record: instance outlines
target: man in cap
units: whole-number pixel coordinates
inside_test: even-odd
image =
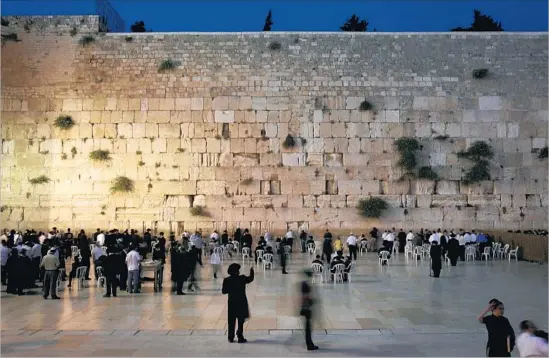
[[[234,340],[236,322],[238,319],[238,328],[236,332],[238,343],[245,343],[248,341],[243,337],[244,321],[250,317],[249,308],[246,293],[246,285],[254,281],[254,271],[252,266],[250,269],[250,276],[240,275],[239,269],[242,267],[238,264],[232,263],[228,268],[229,277],[225,278],[223,282],[222,291],[223,294],[228,294],[228,341],[232,343]]]
[[[47,299],[51,290],[51,299],[60,299],[57,295],[57,281],[58,269],[60,265],[60,261],[55,254],[56,248],[51,248],[46,256],[43,257],[40,267],[45,269],[45,273],[43,287],[43,295],[44,299]]]

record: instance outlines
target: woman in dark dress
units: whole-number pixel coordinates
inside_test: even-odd
[[[254,281],[254,271],[252,266],[250,269],[250,276],[240,275],[239,271],[241,266],[239,264],[233,263],[228,268],[229,277],[225,278],[223,282],[222,291],[223,294],[228,294],[228,341],[232,343],[234,340],[236,319],[238,319],[238,328],[236,332],[238,343],[245,343],[248,341],[243,337],[244,321],[250,317],[248,303],[246,295],[246,285]]]
[[[490,300],[488,307],[476,318],[480,323],[485,324],[488,332],[488,340],[486,350],[486,357],[510,357],[515,344],[515,334],[513,329],[507,318],[503,317],[504,311],[504,306],[502,302],[496,299]],[[485,316],[488,311],[492,311],[492,315]]]
[[[436,240],[432,242],[432,244],[430,250],[431,264],[431,268],[433,272],[433,276],[436,278],[439,278],[441,269],[442,268],[441,255],[441,246],[439,245],[438,244]]]
[[[460,245],[459,247],[459,242],[456,237],[454,233],[452,233],[449,237],[449,239],[447,245],[447,251],[448,257],[450,260],[451,266],[456,266],[459,255]]]

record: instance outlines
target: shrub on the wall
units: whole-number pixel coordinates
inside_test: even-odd
[[[283,147],[286,148],[291,148],[295,146],[296,145],[295,140],[290,134],[288,134],[283,143]]]
[[[489,162],[485,160],[480,160],[475,163],[473,167],[468,171],[463,179],[463,184],[468,185],[482,181],[486,180],[490,180]]]
[[[273,41],[269,43],[269,49],[273,51],[277,51],[281,49],[281,45],[280,42],[276,41]]]
[[[132,192],[134,189],[134,185],[132,180],[126,177],[122,176],[118,176],[112,181],[110,189],[111,193],[118,193],[116,192],[125,193]]]
[[[87,36],[83,36],[79,41],[80,45],[84,46],[84,47],[89,45],[96,41],[94,37],[90,35],[85,35]]]
[[[489,163],[489,159],[493,158],[494,154],[492,148],[487,143],[480,141],[475,141],[467,151],[462,151],[458,153],[458,157],[467,159],[475,163],[472,168],[468,171],[463,179],[463,184],[468,185],[485,180],[490,180]]]
[[[9,21],[7,19],[3,18],[1,18],[1,26],[9,26]]]
[[[416,152],[420,147],[419,142],[414,138],[409,138],[403,137],[395,140],[395,145],[400,155],[400,158],[397,164],[401,167],[411,172],[417,165]]]
[[[205,216],[206,214],[205,210],[203,206],[194,206],[190,208],[190,212],[192,216]]]
[[[483,68],[481,69],[475,69],[472,74],[473,78],[478,79],[482,79],[488,76],[488,69]]]
[[[69,33],[71,37],[72,37],[76,36],[78,32],[77,28],[73,26],[70,31]]]
[[[545,147],[541,149],[539,153],[538,158],[541,160],[548,157],[548,148],[546,145]]]
[[[371,218],[379,218],[382,214],[382,212],[388,208],[387,202],[381,198],[373,197],[374,198],[362,199],[358,202],[357,209],[359,210],[359,214],[364,217]]]
[[[361,102],[359,108],[360,111],[367,111],[373,109],[373,106],[369,101],[365,100]]]
[[[111,153],[107,150],[97,150],[90,152],[89,157],[91,160],[96,161],[107,161],[111,159],[110,154]]]
[[[50,182],[50,180],[47,176],[43,175],[39,176],[38,177],[29,179],[29,181],[32,185],[45,184]]]
[[[438,174],[437,173],[433,171],[431,167],[424,166],[420,168],[418,172],[418,178],[433,180],[438,180],[439,178]]]
[[[61,129],[69,129],[73,127],[75,123],[74,122],[71,116],[61,115],[56,118],[56,119],[54,123],[54,126]]]
[[[160,73],[168,71],[175,69],[175,64],[172,60],[168,59],[164,59],[160,64],[158,68],[158,72]]]
[[[2,34],[1,36],[2,44],[6,44],[5,43],[10,41],[15,42],[20,42],[19,38],[18,40],[18,35],[15,33],[11,33],[9,34]]]

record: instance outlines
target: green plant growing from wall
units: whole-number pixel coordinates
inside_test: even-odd
[[[291,148],[295,147],[296,143],[295,144],[295,139],[289,134],[288,134],[285,139],[282,145],[283,145],[284,148]]]
[[[420,145],[416,138],[411,138],[403,137],[395,140],[395,145],[400,155],[400,158],[397,165],[405,169],[409,172],[413,171],[417,165],[416,151],[420,149]]]
[[[458,157],[467,159],[475,163],[464,176],[463,181],[464,185],[468,185],[485,180],[490,180],[489,161],[494,155],[493,151],[487,143],[481,141],[477,141],[472,144],[468,150],[457,153]]]
[[[488,69],[483,68],[481,69],[477,69],[473,70],[472,74],[473,78],[478,79],[482,79],[487,77],[488,75]]]
[[[138,166],[144,166],[145,164],[145,162],[143,161],[139,161],[138,164]]]
[[[360,111],[368,111],[373,109],[373,106],[369,101],[365,100],[361,102],[359,108]]]
[[[158,72],[161,73],[173,70],[176,66],[174,62],[173,61],[169,59],[164,59],[160,64],[158,68]]]
[[[134,184],[132,180],[124,176],[118,176],[112,181],[110,190],[112,194],[117,193],[124,193],[133,192],[134,188]]]
[[[69,33],[71,37],[73,37],[77,35],[78,31],[76,27],[72,27]]]
[[[450,138],[448,135],[439,135],[434,137],[435,140],[444,141]]]
[[[1,18],[1,26],[9,26],[9,21],[7,19],[3,18]]]
[[[206,216],[206,213],[204,208],[205,207],[197,205],[199,206],[194,206],[190,208],[190,214],[193,216]]]
[[[358,202],[357,207],[360,215],[367,218],[378,218],[383,214],[381,213],[389,207],[386,201],[380,198],[374,197],[366,199],[362,199]]]
[[[276,41],[273,41],[269,43],[269,49],[272,51],[278,51],[280,50],[282,46],[281,46],[280,42]]]
[[[72,118],[72,117],[65,115],[61,115],[56,118],[56,119],[54,123],[54,126],[60,129],[67,130],[73,127],[75,124]]]
[[[243,180],[240,183],[241,185],[246,186],[252,184],[253,180],[252,178],[247,178]]]
[[[91,160],[96,161],[107,161],[111,160],[110,153],[108,150],[96,150],[91,152],[90,151],[89,157]]]
[[[85,35],[87,36],[83,36],[79,41],[80,45],[84,47],[85,47],[95,42],[95,37],[94,37],[90,35]]]
[[[133,37],[129,36],[127,36],[126,38],[125,36],[125,41],[128,42],[132,42],[133,41]]]
[[[38,177],[29,179],[30,184],[34,185],[45,184],[50,182],[50,180],[47,176],[43,175],[39,176]]]
[[[2,45],[3,45],[8,42],[19,42],[21,41],[16,33],[11,33],[9,34],[3,34],[1,35]]]
[[[422,166],[418,171],[418,178],[424,179],[435,180],[433,181],[439,180],[439,177],[437,173],[433,171],[431,167],[426,166]]]
[[[538,157],[541,161],[542,160],[548,157],[548,148],[546,145],[545,147],[541,149],[538,155]]]
[[[67,154],[65,153],[64,153],[61,155],[61,159],[64,160],[68,159],[67,158]]]
[[[77,154],[77,150],[76,147],[72,147],[71,150],[72,157],[74,160],[75,155]]]

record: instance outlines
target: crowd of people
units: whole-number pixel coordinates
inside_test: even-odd
[[[1,236],[1,261],[2,285],[7,285],[7,294],[25,295],[25,290],[40,287],[36,284],[42,282],[43,298],[61,299],[57,294],[57,282],[68,280],[67,288],[71,288],[73,279],[89,280],[92,263],[96,278],[103,276],[105,280],[105,297],[116,297],[118,288],[131,294],[140,292],[142,283],[142,264],[149,256],[163,268],[168,255],[171,271],[172,291],[178,295],[184,295],[185,282],[188,291],[200,290],[196,272],[197,266],[203,266],[203,257],[208,256],[214,280],[218,276],[223,258],[247,252],[256,263],[261,260],[266,267],[274,268],[273,263],[277,259],[283,274],[287,274],[287,260],[294,250],[294,232],[290,229],[285,235],[276,238],[267,231],[255,243],[249,230],[238,229],[231,235],[226,231],[220,233],[213,231],[207,238],[200,230],[193,233],[183,232],[178,239],[172,231],[167,239],[162,232],[154,236],[149,228],[140,236],[136,230],[98,230],[89,237],[82,229],[75,237],[69,228],[63,234],[55,227],[48,233],[28,230],[24,233],[4,230]],[[334,275],[337,266],[342,264],[344,268],[343,282],[347,281],[358,251],[363,247],[389,259],[395,251],[404,252],[406,247],[428,245],[432,271],[435,278],[439,277],[443,261],[447,256],[452,266],[456,266],[459,259],[465,262],[465,246],[476,245],[481,251],[497,242],[492,236],[480,232],[460,230],[456,231],[422,229],[416,232],[392,229],[381,232],[374,227],[367,236],[363,234],[359,237],[352,233],[347,237],[335,236],[327,229],[321,240],[315,241],[314,237],[303,230],[298,235],[300,252],[314,255],[311,266],[320,265]],[[229,296],[229,341],[234,342],[235,328],[239,344],[246,342],[243,333],[243,323],[250,316],[244,287],[255,279],[252,267],[249,276],[240,275],[240,265],[233,263],[228,268],[229,277],[223,280],[222,292]],[[487,325],[489,335],[488,356],[504,356],[512,351],[515,344],[514,333],[509,323],[503,318],[503,304],[497,300],[492,300],[489,307],[478,320]],[[523,332],[515,342],[521,352],[544,351],[547,355],[547,337],[529,321],[523,321],[520,326]],[[305,269],[306,279],[301,283],[302,303],[300,313],[305,319],[306,343],[309,350],[319,349],[312,341],[311,334],[314,301],[310,281],[313,271]],[[509,337],[504,348],[498,335]],[[67,260],[71,260],[70,270],[67,274]],[[492,316],[484,316],[490,309]]]

